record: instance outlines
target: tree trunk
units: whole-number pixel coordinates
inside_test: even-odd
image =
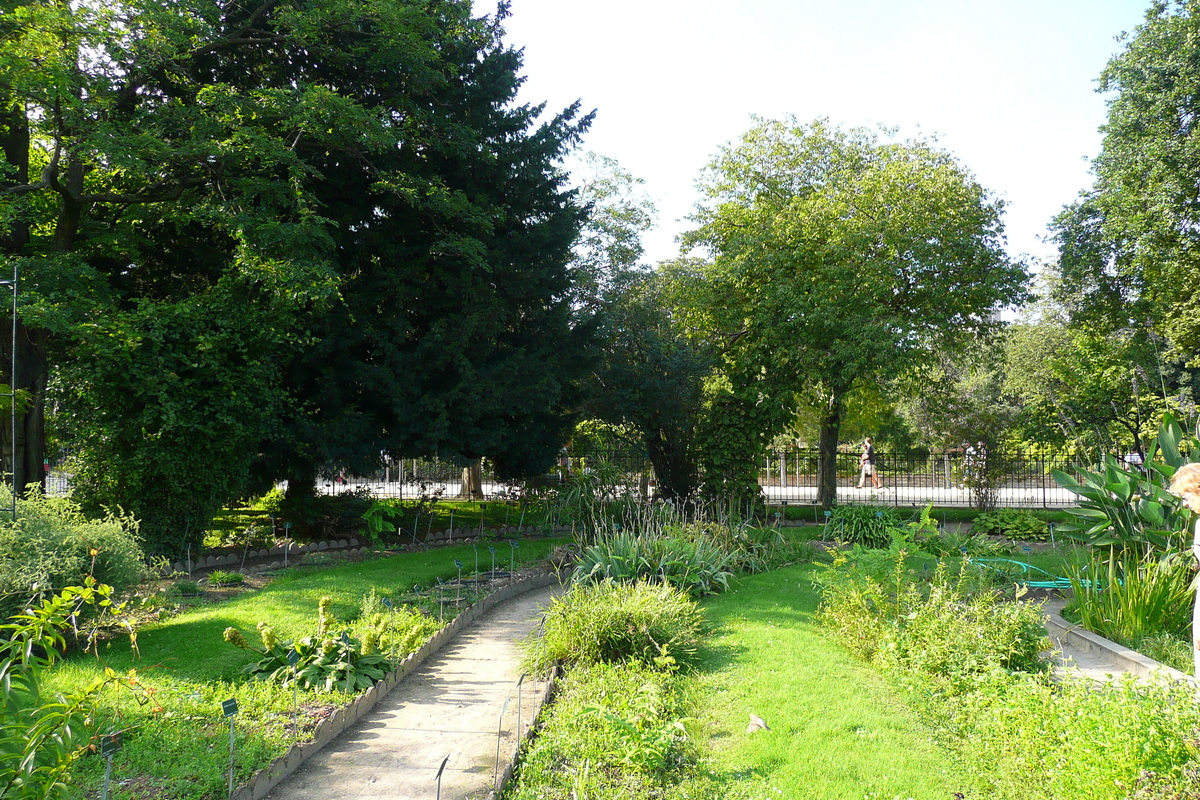
[[[28,394],[28,401],[17,410],[15,437],[13,442],[13,427],[6,418],[0,425],[0,440],[11,459],[10,465],[16,490],[21,493],[28,484],[44,485],[45,440],[44,435],[45,392],[48,382],[48,364],[45,332],[26,328],[19,320],[16,329],[16,374],[12,375],[13,337],[13,323],[11,312],[0,311],[0,372],[14,390],[20,390]],[[23,107],[9,108],[0,101],[0,148],[5,163],[14,170],[8,179],[0,184],[19,185],[28,183],[30,134]],[[0,255],[20,256],[29,241],[29,228],[25,221],[19,218],[9,223],[8,229],[0,230]],[[0,292],[0,309],[11,309],[7,292]],[[2,273],[0,280],[11,280],[11,273]]]
[[[672,444],[658,432],[647,432],[645,439],[648,455],[653,466],[657,480],[656,493],[665,500],[688,499],[694,494],[698,485],[698,470],[689,447],[681,443]]]
[[[459,495],[459,499],[476,500],[482,500],[484,496],[482,484],[482,474],[481,461],[478,458],[462,469],[462,487]]]
[[[818,464],[818,488],[817,503],[827,509],[837,503],[837,452],[840,424],[844,406],[839,392],[826,404],[825,413],[820,422]]]

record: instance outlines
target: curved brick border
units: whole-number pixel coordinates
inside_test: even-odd
[[[1180,671],[1153,660],[1137,652],[1109,640],[1064,619],[1056,612],[1045,608],[1047,629],[1053,639],[1068,642],[1072,647],[1098,654],[1113,663],[1124,671],[1137,676],[1163,678],[1173,682],[1184,682],[1200,688],[1200,681]]]
[[[466,609],[415,652],[406,657],[396,669],[349,704],[316,725],[311,741],[293,744],[286,753],[255,773],[247,782],[239,786],[231,796],[231,800],[262,800],[273,788],[326,745],[365,715],[395,686],[467,625],[498,604],[529,591],[562,582],[557,573],[548,573],[511,584],[479,600]],[[511,758],[504,774],[506,780],[513,770]],[[541,702],[545,701],[554,682],[550,681]],[[522,742],[518,735],[517,749]]]

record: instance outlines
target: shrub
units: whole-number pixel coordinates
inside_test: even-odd
[[[942,563],[927,582],[919,581],[905,563],[906,550],[900,549],[894,554],[892,573],[882,580],[840,555],[821,579],[822,600],[817,619],[832,630],[835,638],[855,654],[907,678],[916,673],[929,678],[942,691],[954,694],[968,690],[979,676],[994,671],[1045,673],[1050,666],[1039,654],[1049,646],[1040,604],[1003,601],[997,592],[971,590],[965,573],[953,581]]]
[[[892,539],[892,529],[901,527],[902,522],[897,512],[892,508],[861,505],[835,507],[829,519],[829,531],[837,541],[876,548],[886,547]]]
[[[77,505],[68,499],[47,497],[38,492],[32,492],[18,502],[16,523],[0,513],[0,613],[6,616],[69,585],[82,585],[87,575],[120,591],[142,580],[145,574],[145,563],[138,536],[138,522],[129,516],[111,512],[100,519],[87,519]],[[0,507],[11,496],[0,490]]]
[[[1086,681],[1053,682],[1039,676],[1016,675],[981,679],[975,691],[949,699],[942,708],[963,766],[982,782],[978,796],[993,798],[1088,798],[1092,800],[1119,800],[1127,798],[1193,798],[1195,782],[1183,773],[1190,766],[1194,768],[1195,751],[1189,743],[1200,723],[1200,706],[1195,701],[1195,688],[1186,685],[1130,679],[1100,687]],[[1178,795],[1166,792],[1164,784],[1182,792]]]
[[[543,672],[555,664],[582,665],[630,659],[665,668],[691,665],[697,657],[703,619],[699,607],[679,588],[644,582],[620,583],[607,579],[597,583],[575,585],[566,594],[552,602],[546,614],[543,635],[531,637],[524,645],[524,665],[529,672]]]
[[[974,521],[971,532],[979,536],[997,535],[1020,541],[1047,541],[1049,537],[1048,527],[1046,523],[1030,512],[1012,508],[1002,508],[979,515]]]
[[[605,536],[581,552],[573,577],[575,583],[592,583],[604,580],[631,582],[643,580],[660,581],[679,588],[696,598],[728,589],[734,557],[710,539],[698,537],[690,541],[668,533],[620,531]]]

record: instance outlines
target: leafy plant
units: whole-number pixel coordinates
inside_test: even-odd
[[[241,573],[229,571],[215,570],[209,574],[208,579],[209,584],[216,587],[226,587],[242,585],[245,580],[245,576]]]
[[[1162,555],[1124,553],[1094,554],[1089,568],[1070,575],[1074,598],[1071,608],[1078,614],[1084,627],[1105,637],[1135,648],[1146,638],[1159,634],[1186,636],[1190,632],[1193,596],[1190,586],[1193,575],[1191,555],[1179,552]]]
[[[1178,447],[1184,435],[1177,421],[1168,413],[1147,454],[1144,472],[1127,470],[1114,456],[1106,454],[1097,470],[1080,470],[1079,480],[1060,470],[1053,470],[1052,475],[1059,484],[1079,497],[1078,508],[1068,509],[1074,519],[1058,527],[1063,533],[1097,547],[1137,547],[1161,552],[1180,549],[1184,544],[1181,532],[1186,531],[1192,514],[1168,489],[1170,480],[1176,470],[1186,462]]]
[[[1046,541],[1050,538],[1047,524],[1029,511],[1012,508],[1001,508],[981,514],[976,518],[972,527],[972,533],[982,536],[1001,536],[1020,541]]]
[[[679,588],[695,598],[727,589],[732,575],[733,556],[707,538],[699,537],[690,541],[667,533],[620,531],[603,536],[580,554],[573,577],[574,583],[592,583],[603,580],[627,582],[644,581],[658,581]]]
[[[225,630],[224,639],[235,646],[258,653],[262,657],[242,670],[256,679],[329,691],[337,689],[347,692],[356,692],[368,688],[387,674],[388,662],[382,655],[364,651],[360,642],[344,631],[339,637],[329,633],[329,597],[323,597],[319,605],[317,634],[292,641],[278,641],[273,629],[264,622],[259,622],[258,629],[262,642],[262,650],[251,647],[238,629],[230,627]]]
[[[553,705],[547,709],[544,726],[522,757],[514,784],[505,796],[511,800],[531,800],[544,797],[676,797],[662,792],[685,774],[698,761],[695,740],[687,731],[691,722],[680,677],[633,662],[584,666],[568,671]]]
[[[112,588],[88,578],[83,586],[67,587],[0,626],[0,681],[5,689],[0,697],[0,797],[18,800],[59,796],[72,766],[89,745],[92,732],[91,720],[95,702],[108,684],[136,682],[133,677],[119,678],[112,672],[69,696],[45,691],[43,681],[66,644],[64,632],[71,629],[85,606],[110,614],[120,611],[111,601]]]
[[[47,497],[34,490],[18,501],[16,522],[0,514],[0,614],[7,616],[67,586],[83,585],[86,575],[119,591],[138,582],[145,574],[144,556],[139,543],[137,521],[126,515],[110,513],[100,519],[87,519],[76,504],[67,499]],[[12,496],[0,487],[0,507]]]
[[[168,591],[168,595],[173,596],[196,596],[202,593],[199,583],[195,581],[187,579],[182,579],[174,582]]]
[[[847,505],[834,508],[828,522],[829,532],[837,541],[869,547],[886,547],[892,538],[891,529],[902,526],[902,522],[898,514],[893,508],[864,505]]]
[[[1048,646],[1040,604],[1006,601],[993,591],[975,591],[965,572],[953,579],[942,561],[928,581],[919,580],[906,563],[907,550],[894,550],[891,573],[883,580],[861,569],[844,555],[840,555],[819,579],[823,599],[817,617],[849,650],[902,676],[917,672],[932,679],[945,691],[956,693],[968,690],[977,676],[994,670],[1044,673],[1049,666],[1039,655]]]
[[[575,585],[563,596],[552,601],[545,618],[544,629],[540,637],[532,637],[525,643],[523,661],[527,671],[541,673],[556,664],[574,665],[633,660],[666,669],[690,665],[697,657],[703,622],[702,613],[694,601],[678,588],[644,581],[621,583],[606,579],[597,583]]]
[[[397,533],[398,527],[398,522],[404,513],[390,504],[376,501],[364,512],[363,517],[367,525],[368,534],[373,544],[378,545],[383,542],[385,535]]]
[[[362,601],[360,616],[351,625],[350,635],[361,641],[363,654],[378,653],[392,661],[398,661],[416,650],[443,626],[434,616],[416,609],[400,605],[388,607],[373,589]]]

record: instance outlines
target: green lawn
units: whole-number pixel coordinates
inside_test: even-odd
[[[811,620],[819,600],[811,580],[815,568],[811,564],[745,578],[735,590],[705,601],[705,609],[716,629],[698,683],[705,721],[712,733],[713,769],[722,783],[733,782],[738,796],[836,799],[902,798],[947,800],[956,791],[967,791],[949,753],[932,743],[930,733],[877,673],[858,662],[824,635]],[[751,712],[765,718],[773,730],[746,733]]]

